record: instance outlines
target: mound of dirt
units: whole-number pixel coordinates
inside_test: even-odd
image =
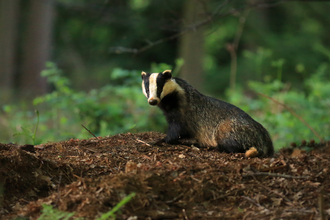
[[[149,132],[137,134],[121,134],[105,138],[92,138],[88,140],[72,140],[35,146],[0,145],[0,219],[12,219],[20,216],[36,220],[41,214],[42,204],[48,204],[62,211],[75,212],[75,217],[82,217],[86,219],[94,219],[111,210],[115,205],[132,192],[137,193],[117,214],[117,219],[215,219],[219,218],[238,219],[269,219],[273,218],[290,219],[311,219],[320,217],[322,212],[325,218],[330,216],[330,150],[329,143],[316,144],[312,141],[309,145],[316,149],[307,153],[299,148],[283,150],[273,158],[245,158],[243,154],[228,154],[220,153],[213,149],[199,148],[192,145],[170,145],[164,144],[157,146],[149,144],[165,136],[159,133]]]

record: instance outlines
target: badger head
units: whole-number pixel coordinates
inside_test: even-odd
[[[148,99],[148,103],[151,105],[158,105],[165,96],[177,90],[178,86],[178,85],[172,77],[171,70],[166,70],[161,73],[147,73],[142,71],[141,75],[142,79],[142,90],[144,94]]]

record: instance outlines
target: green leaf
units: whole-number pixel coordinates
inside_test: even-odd
[[[6,113],[10,113],[12,111],[12,107],[9,105],[5,105],[4,104],[3,109]]]
[[[109,218],[110,217],[115,218],[115,214],[114,213],[118,211],[118,210],[132,199],[136,194],[134,191],[132,194],[131,192],[131,194],[127,196],[116,205],[112,210],[107,213],[104,214],[99,218],[96,220],[105,220]]]

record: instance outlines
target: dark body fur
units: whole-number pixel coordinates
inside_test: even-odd
[[[194,138],[203,146],[217,147],[221,152],[234,153],[244,153],[252,147],[257,149],[259,157],[267,157],[272,156],[274,152],[272,142],[269,134],[263,126],[251,118],[249,115],[239,108],[233,105],[217,99],[203,95],[185,81],[179,78],[173,78],[176,82],[184,91],[175,91],[163,97],[158,106],[163,112],[169,125],[168,129],[167,136],[164,140],[168,143],[175,143],[181,138]]]

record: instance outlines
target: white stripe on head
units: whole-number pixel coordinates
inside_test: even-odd
[[[154,99],[159,100],[159,97],[157,97],[157,81],[158,73],[152,73],[149,78],[149,97],[148,101]]]
[[[145,87],[144,83],[146,82],[142,81],[142,90],[144,95],[148,98],[145,88]]]

